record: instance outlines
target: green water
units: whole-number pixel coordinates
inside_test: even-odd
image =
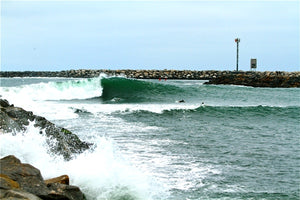
[[[280,108],[264,107],[260,106],[256,107],[211,107],[207,106],[192,110],[176,110],[166,111],[161,114],[155,114],[148,112],[137,112],[123,115],[124,119],[131,122],[140,121],[148,125],[162,127],[163,131],[159,131],[154,134],[142,136],[142,140],[167,139],[173,141],[161,147],[161,154],[176,155],[176,162],[172,164],[178,167],[185,166],[191,172],[190,176],[193,186],[186,191],[181,191],[174,189],[174,198],[178,199],[178,197],[194,199],[230,197],[228,199],[247,199],[251,198],[258,199],[297,199],[299,196],[299,164],[300,160],[299,141],[299,107]],[[213,166],[211,168],[221,170],[217,174],[213,173],[202,179],[194,180],[193,167],[187,167],[191,164],[194,166]],[[178,172],[174,169],[173,173]]]
[[[124,160],[151,179],[150,187],[142,192],[137,188],[145,183],[145,181],[131,180],[132,176],[124,172],[117,176],[128,177],[120,180],[112,176],[102,189],[94,189],[90,186],[86,186],[91,193],[90,199],[161,199],[165,200],[216,199],[300,199],[300,88],[257,88],[227,85],[203,85],[204,81],[172,80],[136,80],[117,77],[109,78],[102,78],[96,79],[73,80],[65,79],[50,79],[52,83],[48,83],[49,79],[30,79],[23,81],[13,79],[20,84],[11,84],[12,79],[2,79],[2,95],[13,101],[17,101],[18,93],[23,94],[27,93],[32,96],[29,91],[35,91],[34,101],[46,106],[37,110],[41,115],[51,117],[53,122],[69,129],[80,136],[84,140],[89,140],[96,135],[102,136],[112,143],[117,154],[121,154]],[[64,113],[56,107],[76,114],[76,118],[57,119]],[[119,187],[110,187],[108,193],[104,188],[114,180]],[[109,195],[102,197],[97,191],[106,191]],[[75,97],[65,99],[66,92]],[[90,182],[96,177],[100,179],[96,171]],[[45,98],[37,99],[49,95],[50,101]],[[120,188],[125,188],[126,192],[120,192]],[[79,87],[84,89],[77,93]],[[182,99],[186,103],[178,103]],[[53,118],[52,112],[56,113]]]

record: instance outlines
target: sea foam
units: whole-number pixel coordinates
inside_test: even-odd
[[[107,199],[149,199],[153,199],[153,191],[155,191],[152,178],[147,174],[144,173],[134,166],[132,166],[128,160],[124,159],[115,144],[113,140],[104,137],[96,136],[89,142],[95,142],[96,148],[92,151],[87,151],[78,155],[73,159],[69,161],[63,160],[62,156],[50,153],[46,142],[47,138],[44,134],[40,134],[40,130],[34,127],[32,121],[25,132],[21,132],[14,134],[9,133],[0,135],[0,142],[1,150],[0,154],[1,158],[8,155],[14,155],[19,158],[21,162],[28,163],[40,169],[44,179],[52,178],[64,174],[70,175],[70,184],[79,186],[86,195],[89,200],[96,199],[102,200]]]

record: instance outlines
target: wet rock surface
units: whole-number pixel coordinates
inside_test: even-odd
[[[61,155],[67,160],[71,158],[73,154],[81,153],[86,150],[89,149],[92,144],[87,143],[80,140],[77,135],[66,129],[57,126],[49,121],[43,117],[35,115],[31,112],[23,109],[19,107],[15,107],[14,105],[10,105],[8,101],[4,99],[0,99],[0,134],[12,132],[14,134],[21,132],[26,132],[26,129],[30,122],[33,122],[35,127],[39,128],[42,135],[44,133],[47,137],[47,142],[50,148],[51,152]]]

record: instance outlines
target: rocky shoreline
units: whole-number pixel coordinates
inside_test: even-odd
[[[86,200],[85,196],[77,186],[69,185],[69,177],[65,175],[47,180],[44,180],[39,170],[29,164],[21,163],[19,159],[12,155],[9,155],[0,159],[0,199],[37,200],[55,200],[59,199],[68,200]],[[59,127],[49,121],[43,117],[35,115],[31,112],[15,106],[4,99],[0,99],[0,134],[12,134],[16,136],[22,133],[26,134],[27,127],[31,123],[40,130],[39,134],[44,134],[47,138],[46,142],[49,147],[49,153],[53,153],[58,155],[62,155],[65,160],[70,160],[75,155],[92,148],[92,144],[80,140],[77,136],[67,129]]]
[[[265,72],[243,71],[217,71],[213,70],[203,71],[181,70],[112,70],[104,70],[106,69],[96,70],[81,69],[79,70],[53,71],[24,71],[20,72],[12,71],[0,72],[0,77],[57,77],[80,78],[90,78],[97,77],[101,74],[105,74],[111,76],[123,76],[128,78],[143,79],[157,79],[161,78],[166,79],[177,79],[200,80],[209,80],[208,84],[229,84],[250,86],[257,87],[300,87],[300,72],[285,72],[281,71],[271,72],[267,71]]]
[[[48,200],[55,200],[59,199],[64,200],[86,200],[85,196],[77,186],[69,185],[69,177],[65,175],[46,180],[44,180],[41,174],[40,170],[29,164],[22,163],[19,159],[12,155],[10,155],[0,159],[0,199],[7,200]]]
[[[35,115],[30,111],[27,111],[19,107],[15,107],[15,106],[4,99],[0,99],[0,134],[11,133],[15,135],[21,132],[26,133],[26,129],[30,122],[35,124],[33,126],[38,128],[40,130],[40,134],[45,134],[47,137],[47,145],[49,145],[49,150],[53,153],[63,156],[65,160],[71,159],[74,154],[82,153],[82,152],[91,148],[92,144],[87,143],[80,140],[77,135],[74,134],[70,131],[64,128],[59,127],[49,121],[43,117]],[[54,139],[57,142],[53,142]]]

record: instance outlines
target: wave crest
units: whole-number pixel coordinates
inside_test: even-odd
[[[101,96],[102,92],[101,86],[100,82],[102,82],[100,76],[99,78],[72,80],[53,82],[42,83],[32,84],[15,87],[9,87],[1,88],[1,94],[5,97],[11,97],[8,99],[17,99],[21,96],[27,99],[36,100],[63,100],[82,99],[86,99]]]
[[[103,89],[102,96],[103,100],[112,100],[116,101],[117,100],[123,102],[161,102],[173,96],[184,91],[181,88],[171,85],[164,84],[151,82],[143,80],[131,79],[120,77],[112,77],[108,78],[101,78],[101,85]]]

